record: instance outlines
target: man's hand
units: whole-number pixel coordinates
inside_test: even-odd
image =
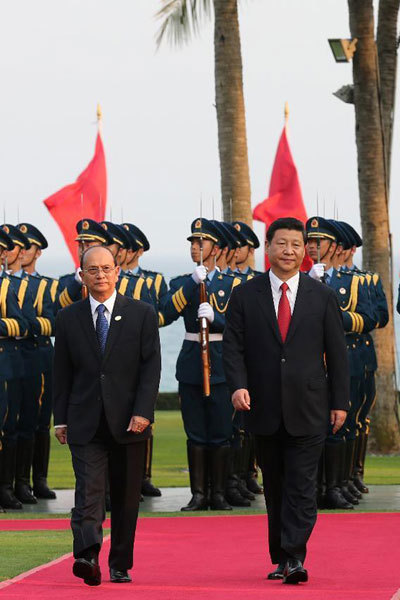
[[[55,430],[55,436],[59,442],[59,443],[64,445],[65,444],[67,443],[67,427],[57,427]]]
[[[149,426],[150,422],[149,420],[143,417],[137,416],[133,416],[130,420],[130,422],[127,430],[128,432],[130,431],[134,433],[141,433]]]
[[[346,419],[347,413],[346,411],[340,410],[331,410],[330,415],[330,422],[333,427],[332,432],[334,434],[342,427]]]
[[[325,263],[317,263],[312,266],[312,267],[309,272],[308,275],[313,278],[320,281],[322,278],[324,274],[325,270]]]
[[[232,396],[232,404],[236,410],[246,410],[246,411],[250,410],[250,398],[249,393],[247,389],[242,388],[235,391]]]
[[[202,265],[198,265],[195,269],[192,275],[192,277],[196,284],[198,284],[205,280],[207,276],[207,268]]]
[[[211,305],[207,302],[204,302],[200,304],[197,315],[199,319],[204,318],[206,318],[209,323],[212,323],[214,319],[214,311]]]
[[[82,279],[80,273],[81,273],[81,269],[79,266],[76,270],[74,278],[77,283],[82,284]]]

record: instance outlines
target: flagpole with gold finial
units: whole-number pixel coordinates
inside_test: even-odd
[[[102,136],[103,131],[102,130],[102,112],[101,107],[99,102],[97,105],[97,117],[98,131],[101,136]]]
[[[284,116],[285,128],[287,128],[289,116],[289,106],[287,100],[284,105]]]

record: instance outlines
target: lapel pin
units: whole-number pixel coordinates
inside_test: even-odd
[[[121,320],[121,316],[120,315],[116,315],[118,316],[115,316],[115,321],[117,321]]]

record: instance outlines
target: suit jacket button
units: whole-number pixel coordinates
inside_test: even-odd
[[[105,377],[106,376],[102,373],[100,377],[102,378],[100,379],[104,379]]]
[[[286,361],[285,357],[284,359],[283,357],[281,360],[281,363],[285,363]]]

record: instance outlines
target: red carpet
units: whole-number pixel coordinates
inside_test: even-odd
[[[32,598],[43,600],[77,600],[89,598],[116,600],[138,597],[142,600],[205,600],[292,599],[296,597],[306,600],[381,600],[399,599],[400,577],[400,514],[392,513],[320,515],[309,548],[309,555],[306,565],[309,570],[310,583],[295,587],[283,585],[279,582],[267,581],[265,577],[270,567],[266,552],[266,518],[261,516],[168,518],[141,518],[138,525],[134,575],[134,583],[130,585],[109,584],[106,557],[109,541],[105,543],[102,554],[102,568],[105,581],[101,587],[89,588],[73,577],[71,572],[72,560],[69,556],[24,577],[0,584],[0,600],[19,598],[23,599]]]

